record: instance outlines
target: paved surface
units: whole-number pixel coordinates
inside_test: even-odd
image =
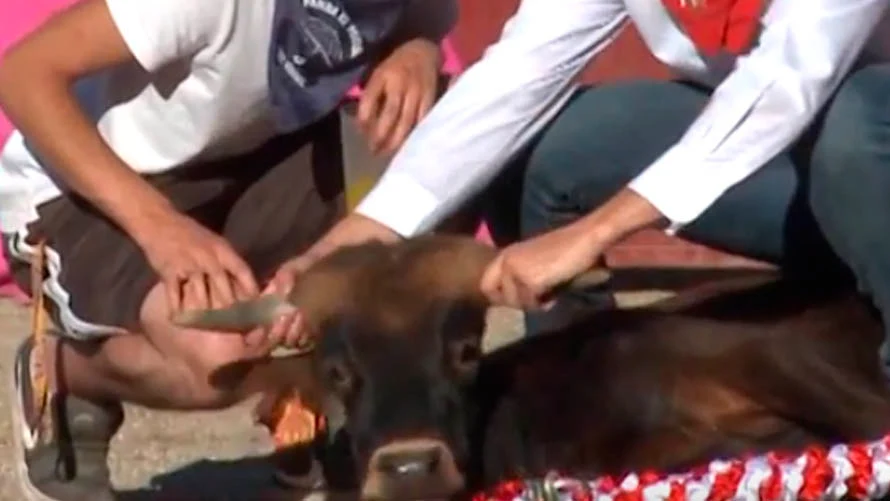
[[[260,493],[266,484],[269,474],[261,458],[271,449],[263,430],[253,425],[250,418],[251,402],[244,405],[222,412],[186,414],[148,411],[134,407],[127,408],[127,422],[113,445],[111,462],[116,485],[126,491],[122,501],[266,501],[270,498]],[[12,442],[7,394],[11,362],[14,350],[27,331],[27,315],[24,309],[0,299],[0,409],[0,501],[22,500],[18,490],[10,446]],[[499,332],[517,333],[517,316],[511,311],[493,315]],[[504,336],[489,341],[497,345],[509,339]]]

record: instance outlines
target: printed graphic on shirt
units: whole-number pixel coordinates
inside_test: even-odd
[[[314,84],[318,74],[331,72],[363,55],[365,45],[358,27],[347,12],[340,6],[328,0],[302,0],[303,11],[304,15],[281,19],[276,31],[277,59],[293,82],[301,87]]]
[[[270,100],[278,127],[283,132],[293,131],[307,126],[334,110],[350,87],[358,83],[367,72],[372,59],[394,30],[403,10],[404,0],[275,0],[276,4],[273,20],[273,32],[268,54],[269,60],[268,70]]]

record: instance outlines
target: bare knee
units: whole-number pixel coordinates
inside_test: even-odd
[[[246,396],[242,387],[246,382],[252,363],[246,358],[241,337],[230,335],[226,339],[220,334],[166,328],[147,332],[148,336],[157,337],[162,335],[181,336],[184,340],[163,351],[166,369],[176,374],[178,380],[173,388],[180,406],[204,409],[216,409],[228,407],[237,403]]]
[[[162,289],[156,286],[149,294],[142,308],[142,322],[144,334],[157,349],[164,361],[165,372],[176,377],[177,382],[172,389],[176,394],[177,400],[192,408],[213,409],[227,407],[236,403],[246,396],[244,387],[248,375],[253,364],[250,359],[251,354],[242,337],[236,334],[210,332],[178,328],[170,324]]]

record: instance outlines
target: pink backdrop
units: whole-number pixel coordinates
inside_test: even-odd
[[[6,1],[0,2],[0,55],[17,40],[32,30],[54,11],[61,9],[74,2],[74,0],[28,0],[24,1]],[[10,131],[10,126],[6,118],[0,112],[0,143],[4,142]]]
[[[26,1],[10,1],[0,2],[0,56],[17,40],[32,30],[53,12],[70,4],[74,0],[28,0]],[[25,295],[11,282],[7,263],[0,248],[0,297],[11,297],[18,300],[25,301]],[[10,132],[11,127],[7,119],[0,112],[0,144],[4,143]]]

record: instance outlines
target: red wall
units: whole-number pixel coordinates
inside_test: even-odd
[[[454,33],[455,43],[466,64],[475,61],[481,56],[484,49],[499,37],[502,24],[516,10],[517,0],[459,0],[461,9],[459,22]],[[647,77],[663,78],[668,76],[667,70],[651,56],[640,40],[632,26],[628,26],[616,42],[591,65],[584,74],[584,81],[589,82],[639,77]]]
[[[664,236],[659,232],[641,232],[611,252],[608,258],[612,265],[647,265],[728,266],[753,265],[757,263]],[[487,46],[498,38],[504,21],[516,10],[517,0],[459,0],[461,9],[460,19],[454,35],[456,46],[466,64],[476,61]],[[636,31],[632,26],[628,26],[616,42],[598,58],[583,74],[583,81],[590,83],[601,81],[643,77],[666,78],[669,74],[665,67],[655,60],[642,43]]]

